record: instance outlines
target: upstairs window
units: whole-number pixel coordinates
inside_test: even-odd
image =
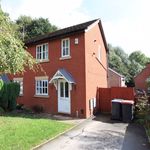
[[[45,44],[37,45],[36,48],[36,59],[39,61],[43,61],[48,60],[48,44],[47,43]]]
[[[62,39],[61,44],[61,57],[69,57],[70,55],[70,39],[68,38],[64,39]]]

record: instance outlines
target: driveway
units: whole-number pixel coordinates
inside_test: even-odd
[[[150,150],[150,145],[149,145],[143,128],[139,125],[132,123],[134,124],[129,124],[110,120],[110,116],[102,115],[93,119],[89,119],[84,122],[72,130],[51,141],[44,145],[38,148],[38,150]]]

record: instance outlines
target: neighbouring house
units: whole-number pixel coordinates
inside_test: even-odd
[[[55,31],[55,32],[36,37],[31,39],[26,42],[27,51],[31,53],[35,57],[42,67],[44,71],[33,72],[28,70],[22,75],[17,75],[13,76],[13,80],[16,81],[21,82],[22,90],[21,94],[17,101],[17,102],[26,106],[31,107],[38,105],[43,107],[45,112],[56,114],[60,113],[78,117],[82,118],[86,118],[92,115],[91,109],[96,106],[96,98],[97,92],[98,87],[107,87],[107,56],[108,52],[107,45],[101,22],[99,19],[98,19],[76,25],[66,28]]]
[[[110,68],[108,68],[108,87],[125,87],[126,85],[125,84],[125,80],[124,76],[120,74],[114,70]]]
[[[146,80],[150,77],[150,64],[149,62],[146,66],[139,74],[134,77],[135,87],[137,89],[142,89],[146,91],[147,93],[148,88]]]

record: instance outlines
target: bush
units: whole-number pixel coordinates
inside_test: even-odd
[[[5,112],[3,108],[1,106],[0,108],[0,114],[3,114]]]
[[[2,84],[1,82],[3,81],[0,81],[0,86],[1,86],[0,89],[0,107],[1,107],[5,110],[12,110],[16,109],[16,100],[19,95],[20,90],[20,86],[19,83],[14,83],[12,82],[8,83],[4,83]]]
[[[3,87],[4,83],[3,80],[0,79],[0,98],[2,95],[3,91]]]
[[[35,113],[40,113],[44,112],[44,108],[43,107],[38,105],[34,105],[32,108]]]
[[[23,112],[28,114],[32,114],[33,112],[34,111],[30,108],[23,106]]]
[[[135,110],[136,114],[136,117],[139,121],[140,122],[146,127],[150,128],[150,106],[149,101],[147,96],[142,96],[144,97],[140,97],[137,99],[136,108],[136,112]]]
[[[24,104],[17,104],[16,109],[19,110],[23,110],[24,106]]]
[[[8,108],[9,110],[13,110],[16,109],[16,104],[17,106],[16,101],[16,100],[19,95],[20,90],[20,86],[19,83],[15,83],[11,82],[7,84],[8,90],[9,93],[7,94],[9,95],[8,100]]]
[[[7,110],[8,106],[8,91],[7,84],[4,84],[2,90],[3,91],[1,95],[0,102],[0,107],[1,107],[5,110]]]

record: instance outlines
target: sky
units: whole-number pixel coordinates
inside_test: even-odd
[[[10,14],[10,19],[15,20],[21,15],[25,15],[30,16],[34,18],[40,18],[38,17],[48,18],[51,24],[53,24],[61,28],[67,27],[73,25],[87,21],[99,18],[101,19],[105,34],[106,39],[108,44],[109,43],[115,46],[120,46],[128,55],[134,51],[138,50],[142,51],[145,55],[150,57],[150,10],[150,0],[1,0],[1,6],[4,11]]]

